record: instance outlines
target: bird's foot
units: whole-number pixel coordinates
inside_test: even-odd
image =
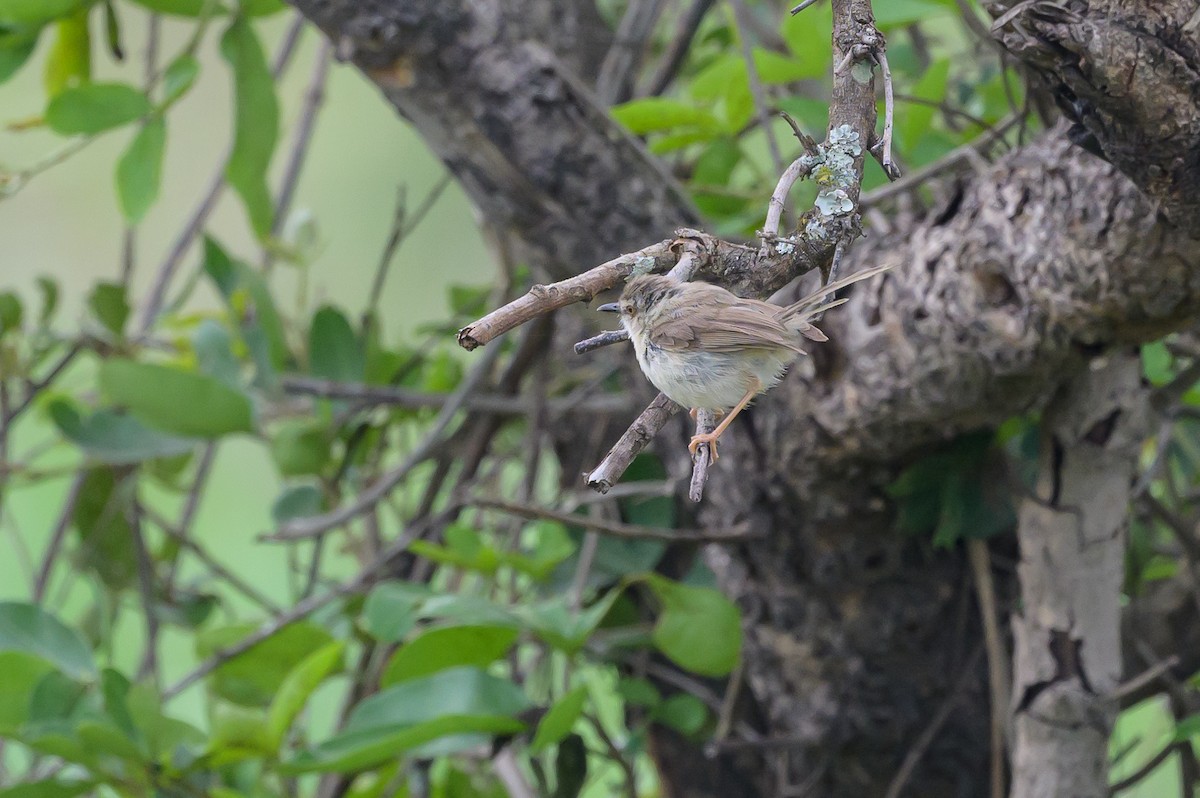
[[[693,436],[688,446],[689,453],[694,456],[701,445],[708,444],[711,457],[711,462],[714,463],[719,459],[717,451],[717,441],[720,436],[714,433],[701,433]]]

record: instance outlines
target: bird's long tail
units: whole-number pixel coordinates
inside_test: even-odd
[[[870,278],[891,268],[891,264],[866,269],[823,286],[784,309],[779,318],[784,324],[808,338],[818,341],[824,341],[828,338],[808,320],[829,309],[845,303],[847,299],[840,299],[822,303],[824,298],[849,285]]]

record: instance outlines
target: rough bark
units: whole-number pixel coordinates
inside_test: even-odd
[[[1104,795],[1108,788],[1108,741],[1118,708],[1113,693],[1121,677],[1120,596],[1124,576],[1126,524],[1137,457],[1146,432],[1147,393],[1142,383],[1137,352],[1120,352],[1095,360],[1050,406],[1044,419],[1040,472],[1034,494],[1022,502],[1019,519],[1021,610],[1012,617],[1015,645],[1014,672],[1013,798],[1083,798]]]
[[[1077,134],[1135,181],[1148,195],[1160,201],[1163,212],[1177,225],[1200,237],[1200,8],[1191,0],[1091,0],[1066,3],[994,1],[983,3],[998,19],[993,29],[1001,43],[1024,63],[1038,71],[1055,92],[1066,114],[1078,124]]]
[[[575,36],[560,37],[546,18],[545,4],[522,2],[445,2],[441,0],[293,0],[294,4],[338,45],[338,52],[365,72],[399,113],[410,120],[467,191],[488,223],[508,233],[520,245],[515,257],[554,277],[568,276],[594,264],[669,236],[678,226],[698,223],[698,217],[678,185],[644,147],[606,115],[588,88],[546,42],[559,42],[558,51],[571,54]]]
[[[711,761],[681,746],[670,747],[671,772],[707,775],[688,786],[688,797],[778,795],[780,784],[804,784],[823,797],[882,795],[909,746],[952,693],[952,676],[974,661],[979,675],[961,680],[961,695],[911,780],[908,794],[930,797],[985,794],[988,720],[968,707],[987,705],[984,666],[970,656],[979,638],[962,560],[895,534],[892,509],[878,492],[905,458],[934,443],[1044,405],[1060,385],[1106,346],[1152,338],[1174,327],[1200,306],[1200,246],[1187,235],[1194,230],[1195,133],[1143,107],[1148,76],[1167,75],[1182,119],[1193,119],[1199,100],[1183,88],[1186,69],[1170,52],[1194,53],[1196,27],[1189,18],[1146,10],[1163,4],[1113,0],[1109,4],[1072,2],[1071,19],[1033,37],[1048,44],[1016,55],[1036,62],[1052,85],[1070,85],[1075,98],[1093,96],[1086,123],[1115,167],[1064,142],[1061,130],[1019,150],[951,192],[947,204],[925,220],[897,219],[898,233],[855,243],[844,268],[890,260],[898,265],[878,289],[856,291],[852,302],[828,319],[833,341],[808,371],[799,369],[733,429],[701,518],[717,525],[749,520],[768,535],[760,544],[708,550],[708,561],[747,613],[746,696],[756,728],[776,745]],[[521,256],[555,280],[664,238],[695,217],[682,193],[640,145],[613,125],[576,78],[515,10],[527,4],[417,0],[293,0],[368,75],[456,173],[484,216],[521,240]],[[1167,43],[1129,73],[1141,89],[1118,92],[1099,82],[1123,61],[1089,39],[1107,15],[1116,15],[1140,37]],[[682,421],[664,447],[675,474],[691,469],[681,445],[687,431]],[[780,775],[765,772],[782,746],[788,753]],[[1052,44],[1076,55],[1042,62]],[[1017,18],[1055,4],[1026,3]],[[1161,138],[1152,158],[1142,149]]]

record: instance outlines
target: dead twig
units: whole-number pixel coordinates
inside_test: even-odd
[[[670,249],[673,240],[666,240],[632,253],[625,254],[578,275],[550,285],[535,285],[524,295],[460,330],[458,334],[458,343],[469,351],[486,344],[505,332],[553,310],[578,302],[590,301],[599,294],[616,286],[633,272],[634,266],[644,265],[646,271],[660,271],[675,261]]]

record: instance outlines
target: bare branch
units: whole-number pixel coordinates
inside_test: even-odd
[[[622,255],[581,274],[550,285],[535,285],[524,295],[460,330],[458,334],[458,342],[464,349],[473,350],[490,342],[500,335],[538,316],[573,303],[589,301],[599,294],[614,287],[631,274],[635,266],[644,261],[647,271],[661,271],[675,261],[670,249],[672,240],[666,240],[634,252]]]
[[[454,394],[429,393],[394,387],[341,382],[298,376],[286,376],[280,379],[280,385],[286,393],[349,401],[366,406],[385,405],[415,409],[444,407]],[[579,412],[591,414],[608,414],[628,411],[632,407],[629,398],[618,394],[604,394],[580,398],[551,398],[546,403],[547,410],[553,415],[565,412]],[[533,401],[526,397],[488,393],[478,393],[464,398],[462,408],[476,413],[516,416],[530,415],[535,409]]]
[[[616,484],[636,455],[642,451],[662,428],[670,417],[681,410],[680,406],[660,393],[625,432],[600,463],[587,477],[587,484],[601,493],[605,493]]]
[[[280,526],[276,532],[259,538],[268,541],[292,541],[311,538],[343,524],[375,507],[415,468],[430,457],[446,440],[446,431],[454,417],[488,374],[501,349],[493,348],[476,364],[446,402],[421,443],[414,448],[401,463],[389,471],[356,497],[354,501],[333,511],[314,517],[290,521]]]

